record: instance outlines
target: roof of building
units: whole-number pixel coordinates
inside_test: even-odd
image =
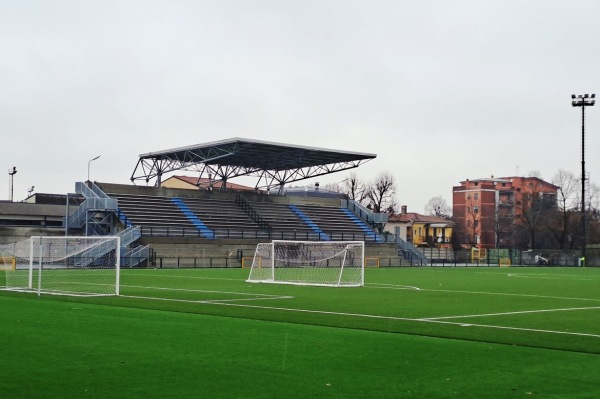
[[[396,214],[389,217],[388,222],[393,223],[412,223],[410,224],[419,223],[438,224],[441,225],[436,227],[440,227],[451,226],[455,223],[450,220],[440,217],[425,215],[420,214],[415,212],[405,212],[407,213]]]
[[[179,170],[192,170],[200,172],[200,177],[204,176],[225,181],[238,176],[259,176],[259,182],[256,187],[260,187],[260,181],[264,179],[262,187],[282,186],[288,183],[356,167],[365,162],[376,158],[376,154],[335,150],[240,138],[234,138],[212,142],[141,154],[130,181],[143,180],[147,183],[156,178],[156,185],[160,186],[162,175]]]

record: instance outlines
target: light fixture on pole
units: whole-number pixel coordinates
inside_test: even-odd
[[[31,186],[28,190],[28,196],[31,196],[35,188],[35,186]]]
[[[9,173],[10,199],[9,197],[10,202],[13,202],[13,195],[14,183],[13,185],[14,176],[17,172],[16,166],[11,169],[13,170],[9,169],[8,173]]]
[[[585,168],[585,107],[595,105],[595,94],[590,95],[586,94],[577,96],[573,94],[572,97],[572,107],[581,107],[582,112],[581,115],[582,132],[581,137],[581,200],[582,246],[581,257],[582,265],[585,265],[586,248],[587,238],[586,226],[585,191],[585,183],[586,179]]]
[[[88,161],[88,170],[87,181],[90,181],[90,166],[91,162],[92,162],[98,159],[99,157],[100,159],[100,155],[97,156],[92,159]]]

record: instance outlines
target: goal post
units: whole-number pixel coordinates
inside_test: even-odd
[[[0,256],[11,256],[16,260],[14,269],[4,271],[3,288],[6,290],[23,291],[61,295],[94,296],[92,295],[119,295],[121,249],[119,236],[33,236],[26,240],[12,244],[6,244],[0,245]]]
[[[247,282],[259,282],[302,285],[332,286],[339,287],[358,287],[364,285],[364,241],[297,241],[275,240],[270,243],[258,243]]]

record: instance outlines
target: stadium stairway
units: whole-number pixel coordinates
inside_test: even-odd
[[[369,226],[361,219],[348,209],[346,208],[341,208],[342,212],[344,212],[349,219],[353,222],[371,239],[376,242],[382,242],[385,240],[378,234]]]
[[[319,236],[320,240],[325,241],[331,241],[331,237],[324,232],[316,223],[301,210],[300,210],[298,206],[290,204],[289,207],[299,218]]]
[[[119,209],[117,200],[108,196],[103,190],[92,182],[77,182],[75,190],[77,194],[82,195],[85,199],[81,205],[71,214],[62,219],[67,231],[90,236],[101,236],[106,235],[119,236],[121,240],[121,263],[131,266],[135,266],[148,260],[150,251],[149,247],[139,246],[135,244],[141,237],[140,227],[134,227]],[[110,256],[110,250],[100,245],[81,254],[79,260],[80,267],[90,265],[96,260],[105,256]],[[118,224],[119,219],[126,228],[120,231]]]
[[[182,198],[171,198],[171,200],[181,211],[197,228],[200,232],[205,238],[215,238],[214,232],[203,223],[200,219],[189,207]]]

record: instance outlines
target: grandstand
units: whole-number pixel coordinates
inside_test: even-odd
[[[87,235],[120,235],[122,244],[123,266],[185,267],[240,267],[245,257],[252,256],[258,243],[274,240],[364,241],[366,258],[387,258],[387,265],[396,265],[427,262],[420,253],[396,237],[379,234],[387,218],[382,214],[375,214],[339,193],[331,194],[316,189],[311,193],[286,192],[285,187],[297,181],[358,167],[376,155],[236,138],[192,146],[142,154],[131,177],[131,182],[146,181],[146,186],[107,183],[79,182],[74,186],[79,206],[74,210],[70,206],[63,221],[63,231],[52,234]],[[163,187],[160,182],[167,174],[183,171],[198,171],[197,181],[205,183],[193,189]],[[238,176],[257,177],[255,189],[235,190],[227,181]]]
[[[310,204],[303,203],[297,204],[291,203],[302,199],[283,195],[273,195],[257,192],[217,191],[172,189],[161,187],[143,187],[97,182],[97,186],[118,202],[118,214],[123,225],[132,225],[140,228],[142,243],[151,245],[158,259],[179,257],[185,260],[203,258],[205,253],[210,252],[213,258],[230,258],[226,265],[222,261],[212,266],[241,266],[242,257],[252,255],[257,243],[276,239],[301,240],[358,240],[367,242],[366,252],[369,257],[385,257],[398,259],[397,243],[385,241],[375,228],[342,207],[342,201],[338,198],[310,197]]]

